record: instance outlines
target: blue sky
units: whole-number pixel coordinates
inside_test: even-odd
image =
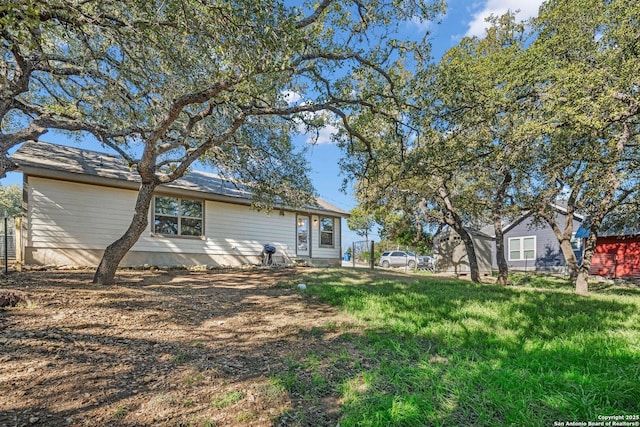
[[[446,13],[439,24],[427,23],[407,23],[407,32],[421,33],[430,30],[434,55],[437,59],[448,49],[456,45],[463,36],[482,36],[486,27],[484,19],[492,14],[500,15],[510,10],[514,11],[519,10],[518,18],[523,19],[536,15],[542,0],[449,0]],[[312,170],[310,177],[320,197],[342,209],[349,210],[356,206],[356,201],[351,192],[344,193],[340,191],[344,177],[340,173],[338,162],[342,153],[331,141],[332,128],[328,127],[321,134],[316,144],[310,147],[308,157]],[[77,142],[62,134],[50,132],[42,136],[43,141],[77,146]],[[349,231],[343,222],[343,250],[353,242],[362,239],[353,232]],[[10,173],[0,183],[4,186],[22,183],[22,175],[18,173]],[[105,151],[95,142],[86,147],[98,151]],[[306,144],[307,137],[301,135],[296,140],[301,144]]]
[[[498,16],[510,11],[520,11],[517,15],[519,19],[523,20],[536,15],[542,0],[484,0],[480,1],[466,0],[449,0],[446,14],[443,16],[440,24],[424,23],[412,23],[408,25],[407,31],[420,32],[430,31],[433,45],[433,52],[435,59],[443,55],[448,49],[454,46],[465,36],[483,36],[486,26],[485,18],[493,14]],[[342,209],[349,210],[358,204],[350,191],[346,194],[340,191],[344,176],[340,175],[338,164],[341,152],[330,140],[331,132],[330,127],[322,134],[317,144],[312,147],[309,154],[309,160],[313,169],[311,177],[316,188],[321,197]],[[363,240],[343,224],[343,250],[354,241]]]

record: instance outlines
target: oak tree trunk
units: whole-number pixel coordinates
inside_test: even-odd
[[[134,244],[135,244],[148,225],[149,210],[154,191],[157,185],[155,182],[149,183],[142,183],[138,193],[132,222],[126,232],[117,240],[108,246],[105,251],[93,279],[93,284],[102,285],[113,284],[117,269],[121,261]]]
[[[578,276],[578,271],[579,265],[569,237],[565,237],[560,240],[560,246],[561,250],[566,262],[569,277],[572,282],[575,282]]]
[[[461,226],[454,226],[454,230],[460,235],[461,239],[465,246],[466,251],[469,264],[470,271],[471,281],[475,283],[480,283],[479,265],[478,264],[477,257],[474,244],[470,234]]]
[[[582,263],[578,271],[575,283],[575,293],[580,295],[587,296],[589,295],[588,282],[590,268],[595,251],[597,240],[597,235],[592,228],[586,240],[583,255]],[[594,220],[592,225],[599,228],[600,224],[600,220]]]
[[[463,226],[461,217],[458,215],[445,183],[443,183],[438,189],[440,200],[439,205],[443,212],[443,217],[444,223],[450,226],[461,238],[465,246],[466,251],[469,264],[471,279],[474,283],[480,283],[480,278],[479,269],[475,249],[472,238]]]
[[[507,285],[508,283],[509,268],[505,256],[504,233],[502,226],[502,212],[507,190],[513,178],[508,170],[503,173],[503,180],[497,191],[492,211],[494,228],[496,243],[496,262],[498,269],[497,285]]]
[[[496,261],[498,269],[497,285],[508,285],[508,277],[509,271],[507,261],[505,255],[504,234],[500,217],[494,217],[494,224],[496,247]]]
[[[575,283],[575,293],[579,295],[585,296],[589,296],[588,281],[588,276],[589,274],[587,269],[586,273],[582,268],[580,268]]]

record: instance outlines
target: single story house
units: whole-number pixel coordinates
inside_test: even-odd
[[[437,272],[446,273],[450,273],[458,275],[466,275],[470,273],[469,261],[466,248],[458,233],[454,231],[451,227],[444,227],[441,231],[434,236],[433,246],[434,250],[435,268]],[[480,275],[491,275],[492,270],[491,263],[491,257],[492,237],[480,231],[469,228],[465,228],[470,235],[473,242],[479,269]]]
[[[535,220],[529,212],[511,222],[503,225],[505,252],[505,257],[511,271],[533,271],[564,272],[566,268],[566,263],[558,241],[551,228],[546,222]],[[438,271],[455,273],[468,271],[468,259],[465,247],[460,240],[460,236],[447,226],[434,239],[434,250],[436,254],[436,267]],[[467,228],[473,238],[481,274],[491,274],[491,270],[497,270],[495,233],[493,225],[489,225],[477,230]],[[579,262],[582,258],[582,240],[575,237],[575,232],[571,242]],[[568,211],[560,205],[554,205],[558,223],[563,225]],[[573,229],[577,231],[584,219],[581,215],[573,214]]]
[[[596,246],[590,267],[590,274],[611,278],[640,278],[640,233],[636,232],[622,235],[616,234],[605,234],[597,236]]]
[[[544,220],[537,220],[528,212],[503,226],[505,253],[505,258],[511,271],[565,272],[566,268],[566,262],[557,238],[549,225]],[[583,249],[582,240],[575,235],[584,220],[584,216],[573,213],[573,232],[571,243],[578,262],[581,262]],[[492,268],[497,271],[495,235],[494,225],[490,225],[482,228],[482,231],[492,237]],[[557,204],[553,206],[556,216],[556,223],[562,227],[567,217],[567,211],[565,207]]]
[[[124,266],[154,265],[161,266],[191,265],[232,266],[260,263],[265,244],[276,246],[275,261],[282,263],[302,262],[314,265],[339,265],[341,258],[341,221],[348,213],[320,199],[312,206],[296,209],[279,205],[269,212],[256,211],[251,205],[251,193],[215,174],[193,171],[176,181],[157,188],[150,209],[148,227],[120,264]],[[106,247],[124,233],[131,221],[140,179],[121,158],[103,153],[42,142],[26,142],[11,157],[23,174],[23,198],[24,212],[19,241],[20,262],[27,264],[93,266],[98,264]]]

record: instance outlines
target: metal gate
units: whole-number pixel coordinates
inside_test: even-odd
[[[5,260],[10,262],[15,261],[16,255],[15,218],[6,218],[6,221],[0,219],[0,266],[5,266]]]
[[[353,242],[350,248],[348,249],[344,259],[343,265],[349,267],[368,267],[373,268],[373,264],[375,264],[375,254],[372,265],[372,248],[376,248],[374,242],[370,240],[365,241],[359,241]]]

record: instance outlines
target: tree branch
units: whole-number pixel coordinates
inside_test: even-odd
[[[301,29],[306,27],[316,22],[320,17],[323,12],[334,0],[323,0],[317,7],[312,14],[305,18],[296,22],[296,28]]]

